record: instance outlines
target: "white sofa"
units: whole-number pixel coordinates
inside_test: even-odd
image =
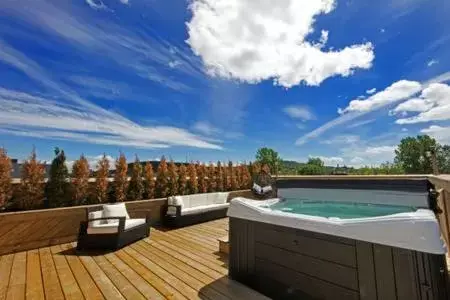
[[[225,217],[229,205],[228,200],[229,192],[217,192],[215,193],[210,193],[196,194],[181,196],[173,196],[168,198],[167,207],[164,219],[166,226],[173,227],[178,227],[203,222],[214,219]]]

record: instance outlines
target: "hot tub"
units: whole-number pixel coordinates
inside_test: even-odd
[[[347,189],[315,189],[290,188],[279,190],[279,194],[286,196],[285,200],[273,199],[262,201],[239,198],[232,199],[228,212],[230,219],[230,243],[229,276],[275,299],[447,299],[446,281],[447,271],[445,260],[446,251],[435,215],[428,207],[428,193],[423,192]],[[322,207],[328,210],[314,215],[314,211]],[[348,213],[347,209],[353,209],[352,213]]]

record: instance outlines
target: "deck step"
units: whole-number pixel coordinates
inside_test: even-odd
[[[229,254],[229,236],[227,235],[218,239],[219,243],[219,252],[227,254]]]

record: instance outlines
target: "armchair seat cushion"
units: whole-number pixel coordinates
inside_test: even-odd
[[[87,232],[89,234],[113,234],[118,232],[118,228],[119,222],[115,220],[114,220],[110,223],[106,223],[94,225],[88,227]],[[146,219],[129,219],[125,220],[125,231],[127,230],[146,223]]]
[[[229,203],[226,203],[222,204],[217,204],[203,205],[190,208],[186,208],[182,209],[181,214],[182,215],[184,215],[197,214],[220,209],[227,208],[229,205]]]
[[[120,203],[118,204],[107,204],[103,205],[103,217],[126,217],[126,219],[130,219],[126,208],[125,203]],[[107,220],[108,225],[118,221],[114,220]]]

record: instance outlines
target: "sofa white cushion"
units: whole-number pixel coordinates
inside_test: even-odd
[[[173,205],[180,206],[183,208],[184,206],[184,201],[182,196],[174,196],[173,199]]]
[[[192,195],[189,195],[190,208],[193,208],[198,206],[202,206],[210,204],[209,202],[208,204],[208,194],[196,194]]]
[[[88,227],[87,232],[89,234],[109,234],[116,233],[118,232],[118,228],[119,222],[117,221],[113,221],[112,223],[108,223],[100,224]],[[145,224],[146,220],[144,219],[138,218],[140,219],[129,219],[125,220],[125,230],[127,230],[140,225]]]
[[[204,212],[216,210],[226,208],[229,206],[229,203],[224,203],[226,204],[218,204],[204,205],[191,208],[187,208],[183,210],[182,209],[181,215],[186,215],[203,213]]]
[[[121,203],[117,204],[109,204],[103,205],[103,217],[126,217],[126,219],[130,219],[130,218],[126,209],[125,203]],[[115,222],[118,222],[118,220],[107,220],[106,223],[111,224]]]
[[[88,214],[88,218],[91,219],[102,218],[103,216],[103,211],[101,210],[97,211],[93,211]],[[90,226],[94,226],[99,225],[105,223],[104,220],[98,220],[90,222],[89,221],[88,227]]]
[[[219,192],[217,193],[211,193],[211,195],[214,195],[212,201],[209,202],[209,204],[223,204],[227,203],[229,193],[227,192]]]

